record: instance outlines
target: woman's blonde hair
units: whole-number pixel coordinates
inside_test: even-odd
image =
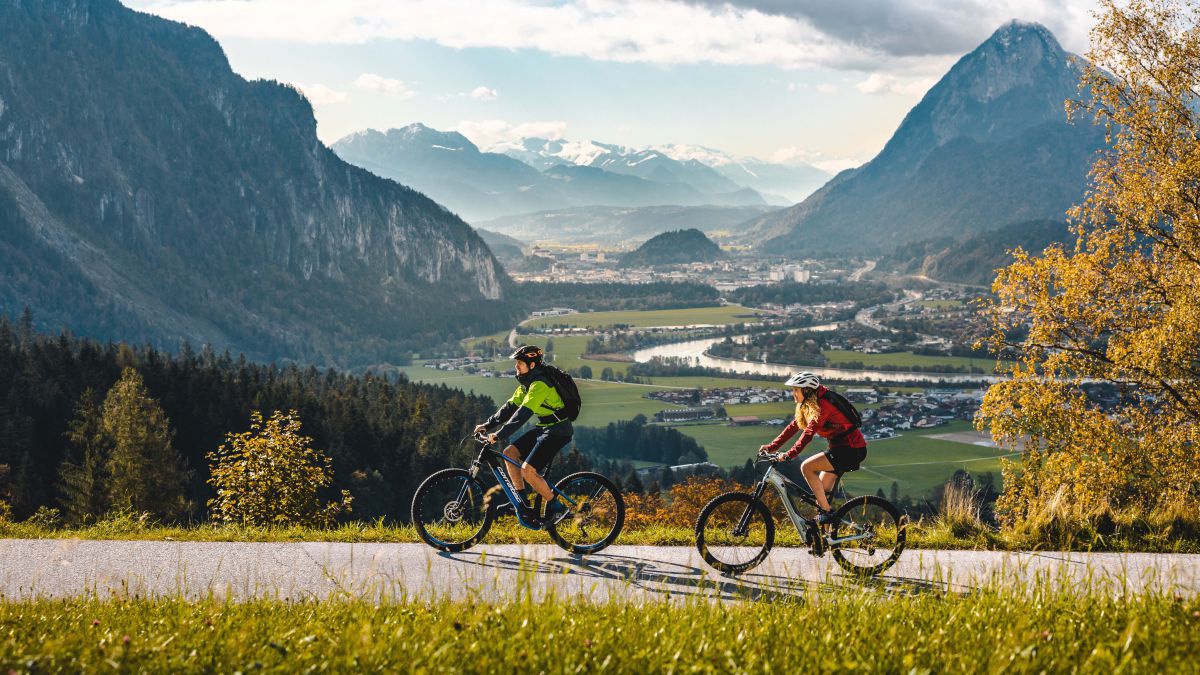
[[[805,398],[796,404],[795,413],[796,423],[802,427],[806,427],[820,416],[820,411],[818,397],[814,394]]]

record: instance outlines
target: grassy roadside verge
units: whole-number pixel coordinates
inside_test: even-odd
[[[421,540],[411,526],[374,523],[351,523],[328,529],[296,527],[253,527],[209,524],[185,527],[148,524],[135,519],[121,517],[78,528],[57,528],[28,523],[0,522],[0,539],[65,539],[210,542],[294,542],[311,541],[353,543],[417,543]],[[1200,553],[1200,539],[1176,536],[1163,527],[1130,525],[1129,530],[1106,536],[1084,531],[1069,536],[1062,531],[1048,539],[1043,530],[1002,531],[959,520],[940,519],[914,523],[909,526],[907,540],[909,548],[960,550],[1028,551],[1032,550]],[[691,526],[657,524],[627,525],[615,543],[625,545],[694,546],[694,534]],[[485,540],[489,544],[553,544],[547,534],[519,527],[514,520],[507,518],[494,523]],[[800,547],[803,543],[789,522],[777,522],[775,547]]]
[[[747,672],[813,670],[835,672],[1182,672],[1192,669],[1200,641],[1200,601],[1153,594],[1119,597],[1101,591],[1060,588],[1047,583],[1031,589],[984,589],[964,596],[934,590],[899,593],[857,586],[800,590],[796,594],[758,599],[772,602],[713,603],[702,600],[640,604],[518,599],[504,606],[469,601],[375,602],[352,600],[315,602],[115,599],[44,600],[0,603],[0,669],[7,672],[114,671],[165,672],[363,672],[495,672],[521,670],[532,672]]]

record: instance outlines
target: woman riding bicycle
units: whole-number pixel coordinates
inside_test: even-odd
[[[790,377],[784,384],[792,389],[796,406],[794,418],[773,441],[760,447],[759,451],[761,455],[773,454],[776,461],[781,462],[791,460],[801,452],[816,435],[827,438],[828,450],[805,458],[800,467],[804,479],[812,491],[820,510],[816,520],[820,525],[831,521],[831,509],[826,494],[832,490],[836,479],[846,472],[857,470],[868,453],[865,439],[855,423],[830,400],[827,388],[820,385],[819,377],[809,372],[800,372]],[[783,444],[802,428],[803,432],[798,441],[787,451],[779,451]]]

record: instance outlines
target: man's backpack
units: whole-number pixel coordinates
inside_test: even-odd
[[[861,415],[850,401],[840,394],[827,388],[824,397],[839,410],[852,425],[851,431],[861,428],[862,423],[862,419]]]
[[[556,390],[565,405],[555,412],[555,417],[561,420],[575,421],[579,416],[582,403],[578,388],[572,376],[566,372],[552,365],[544,364],[539,368],[541,376]]]

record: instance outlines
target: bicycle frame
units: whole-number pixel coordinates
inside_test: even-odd
[[[777,471],[775,465],[771,464],[755,487],[752,496],[760,502],[767,485],[771,485],[777,492],[788,516],[800,536],[805,537],[804,529],[811,526],[811,522],[797,512],[788,494],[789,487],[795,489],[800,499],[815,508],[819,507],[814,495],[805,486],[801,486],[787,478]],[[870,534],[853,534],[845,537],[835,538],[824,536],[826,543],[831,546],[870,537]],[[736,535],[743,533],[749,525],[751,511],[748,507],[734,531]],[[831,491],[836,492],[840,485],[841,476],[838,476]]]
[[[796,510],[788,494],[789,487],[796,490],[800,499],[814,507],[818,506],[815,497],[805,488],[790,480],[777,471],[773,463],[767,469],[763,476],[756,485],[752,494],[755,499],[760,501],[767,485],[771,485],[778,493],[789,518],[799,534],[803,537],[806,520]],[[740,532],[747,526],[751,514],[748,508],[734,532]],[[837,489],[838,483],[833,488]]]
[[[477,478],[482,466],[486,464],[504,492],[520,524],[529,529],[540,529],[539,526],[528,523],[521,515],[522,510],[517,491],[504,467],[504,461],[520,468],[521,463],[496,450],[491,444],[481,443],[480,453],[472,463],[469,472],[472,478]],[[554,485],[546,481],[552,491],[575,508],[578,504]],[[464,483],[462,490],[457,498],[460,502],[464,497],[469,483]]]

